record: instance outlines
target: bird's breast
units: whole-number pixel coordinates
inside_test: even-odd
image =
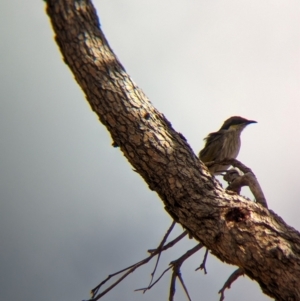
[[[240,138],[240,134],[234,131],[228,133],[223,146],[223,158],[236,158],[239,152],[241,144]]]

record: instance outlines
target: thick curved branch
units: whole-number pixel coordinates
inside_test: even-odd
[[[213,164],[218,164],[222,163],[234,166],[235,168],[227,170],[224,175],[223,179],[229,183],[229,186],[225,189],[233,191],[239,194],[242,187],[244,186],[248,186],[253,194],[255,198],[256,202],[267,208],[268,208],[267,201],[262,190],[258,181],[257,180],[255,175],[250,168],[249,168],[236,159],[227,159],[217,162],[213,162]],[[237,168],[243,172],[243,176],[238,172]]]
[[[235,159],[229,159],[223,161],[241,170],[244,174],[241,176],[234,176],[234,180],[230,181],[230,185],[227,188],[227,190],[239,191],[241,187],[246,186],[248,186],[253,194],[255,198],[256,202],[267,208],[268,208],[268,204],[261,187],[254,174],[251,169],[246,166],[239,161]],[[230,173],[231,169],[227,172]],[[226,181],[225,177],[228,175],[225,175],[224,178]]]
[[[118,145],[127,159],[148,184],[150,189],[155,190],[163,202],[168,213],[199,241],[209,248],[213,254],[223,261],[243,268],[245,274],[258,282],[264,292],[278,300],[300,300],[300,236],[298,232],[284,223],[280,217],[258,204],[248,201],[242,197],[223,189],[200,161],[182,136],[174,130],[164,115],[155,109],[145,95],[130,78],[112,51],[99,27],[98,19],[94,8],[89,0],[47,0],[47,9],[63,59],[70,68],[94,111],[110,133],[114,142]]]

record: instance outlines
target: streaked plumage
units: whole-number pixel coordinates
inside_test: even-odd
[[[241,144],[240,135],[243,130],[247,125],[252,123],[256,123],[256,121],[250,120],[237,116],[233,116],[226,120],[221,127],[217,132],[210,133],[204,140],[206,141],[205,146],[199,153],[199,157],[203,163],[207,163],[213,161],[218,161],[226,159],[236,158],[239,152]],[[222,171],[226,170],[230,166],[218,165],[214,165],[209,168],[210,172],[214,174],[218,174]]]

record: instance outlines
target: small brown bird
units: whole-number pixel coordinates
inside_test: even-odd
[[[237,116],[232,117],[228,118],[217,132],[210,133],[204,140],[206,141],[205,146],[199,153],[199,157],[202,162],[207,163],[213,161],[218,161],[226,159],[231,159],[236,158],[239,152],[241,144],[240,135],[244,128],[248,125],[252,123],[256,123],[256,121],[250,120]],[[216,175],[227,169],[230,165],[214,165],[208,168],[211,173]]]

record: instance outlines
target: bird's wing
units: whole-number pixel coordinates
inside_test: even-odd
[[[220,143],[220,139],[222,139],[222,134],[219,130],[219,132],[215,132],[211,133],[204,139],[206,142],[205,147],[200,151],[199,156],[202,162],[208,162],[215,161],[218,157],[219,159],[219,155],[222,149],[223,148],[219,146],[221,145],[222,147],[222,143]]]

